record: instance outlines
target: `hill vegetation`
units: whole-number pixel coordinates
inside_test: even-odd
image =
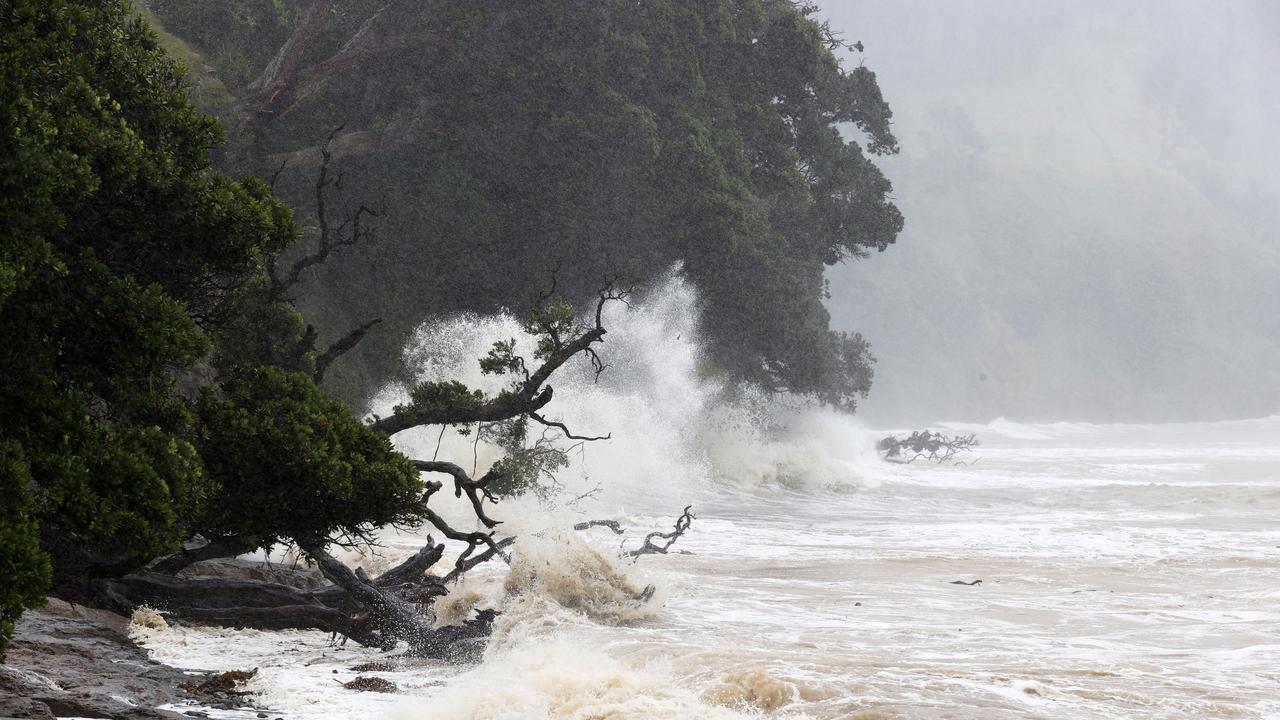
[[[538,423],[571,437],[569,428],[543,417],[555,372],[580,356],[601,372],[602,307],[632,294],[613,277],[644,278],[679,260],[703,293],[718,362],[741,379],[851,408],[870,383],[869,355],[861,338],[830,333],[821,303],[823,265],[890,244],[901,223],[884,181],[860,145],[843,142],[834,125],[852,122],[869,136],[867,152],[892,152],[888,111],[868,70],[841,71],[829,50],[838,40],[787,2],[607,4],[333,3],[154,3],[153,11],[189,42],[181,52],[235,97],[228,146],[218,121],[195,110],[187,74],[124,0],[7,0],[0,15],[0,437],[0,654],[17,618],[47,595],[122,611],[153,602],[186,619],[260,628],[320,628],[384,648],[404,640],[417,654],[456,658],[489,629],[491,610],[460,627],[433,629],[421,612],[475,564],[506,556],[515,537],[500,538],[489,508],[505,495],[523,492],[557,455],[543,437],[530,452],[526,428]],[[398,338],[429,312],[506,305],[525,306],[532,349],[501,341],[479,362],[483,372],[506,379],[504,390],[488,395],[453,381],[419,382],[389,416],[365,420],[320,385],[344,355],[372,344],[375,358],[398,357]],[[174,574],[195,562],[290,544],[315,564],[331,586],[295,592],[271,582],[180,580]],[[508,455],[476,479],[452,462],[409,458],[392,448],[391,436],[422,425],[458,426],[499,438]],[[429,572],[446,550],[429,537],[420,552],[376,579],[341,564],[329,549],[368,544],[381,528],[424,526],[462,549],[444,577]],[[448,476],[467,515],[445,518],[432,476]],[[303,225],[273,191],[306,186],[309,216]],[[235,179],[214,167],[219,152],[222,167],[263,168],[288,160],[286,171]],[[277,27],[280,44],[256,75],[261,37]],[[688,508],[671,534],[652,534],[670,542],[688,529]],[[314,313],[350,301],[348,313]],[[343,322],[377,313],[385,322]],[[214,32],[233,20],[240,34]]]
[[[376,241],[307,273],[295,296],[326,339],[377,317],[382,321],[365,342],[334,367],[329,387],[356,402],[396,373],[404,340],[425,317],[442,313],[528,307],[553,267],[562,269],[560,291],[573,301],[588,299],[604,277],[621,276],[643,284],[678,263],[699,291],[713,361],[732,377],[852,409],[871,385],[871,355],[860,335],[832,333],[823,304],[825,267],[890,245],[903,225],[873,156],[897,152],[889,109],[868,67],[841,68],[833,52],[847,44],[814,17],[815,7],[783,0],[507,2],[322,0],[149,0],[146,4],[167,29],[205,57],[208,71],[234,98],[207,108],[223,117],[231,137],[220,166],[272,178],[280,195],[311,218],[317,148],[338,127],[330,148],[344,180],[332,200],[350,212],[362,205],[378,211]]]

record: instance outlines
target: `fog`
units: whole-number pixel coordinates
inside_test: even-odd
[[[845,60],[873,68],[893,109],[902,153],[879,163],[895,183],[894,197],[907,218],[907,228],[887,252],[830,271],[832,324],[867,335],[879,360],[875,386],[861,413],[875,423],[910,423],[1007,417],[1026,420],[1161,421],[1263,416],[1280,410],[1280,176],[1275,129],[1280,126],[1280,93],[1274,80],[1280,67],[1280,5],[1269,2],[1068,2],[875,0],[866,2],[828,0],[822,8],[832,25],[867,48]]]

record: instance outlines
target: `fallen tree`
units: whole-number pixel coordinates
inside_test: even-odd
[[[944,434],[927,430],[915,431],[903,438],[893,435],[882,438],[877,444],[877,450],[885,461],[905,464],[909,464],[921,459],[939,463],[951,462],[957,455],[971,451],[980,444],[974,434],[949,436]],[[954,461],[960,464],[964,461]]]

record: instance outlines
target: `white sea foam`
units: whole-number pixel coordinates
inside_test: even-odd
[[[332,681],[352,679],[351,665],[381,655],[368,649],[331,647],[319,633],[265,633],[171,627],[134,629],[163,661],[207,669],[263,668],[253,683],[268,704],[297,718],[691,718],[765,715],[786,718],[1280,718],[1280,594],[1275,581],[1280,565],[1280,419],[1172,425],[1026,424],[1003,418],[986,425],[941,425],[952,432],[975,432],[983,442],[970,466],[887,465],[874,456],[876,433],[851,420],[816,408],[781,409],[757,397],[725,402],[714,379],[701,376],[693,292],[676,279],[631,306],[609,308],[603,358],[613,366],[595,383],[588,368],[576,366],[555,377],[556,398],[547,412],[582,433],[613,433],[613,439],[576,449],[554,508],[533,497],[504,500],[492,513],[521,538],[512,572],[496,563],[472,574],[439,619],[455,623],[475,606],[502,611],[483,664],[463,669],[419,661],[386,676],[404,690],[398,697],[353,693]],[[518,338],[518,348],[530,346],[513,317],[457,318],[424,326],[408,351],[424,379],[452,377],[494,391],[501,381],[482,376],[475,361],[495,339]],[[574,535],[563,529],[586,516],[622,520],[631,548],[647,530],[665,527],[686,503],[699,517],[675,548],[693,553],[621,560],[618,537],[603,529]],[[497,453],[468,437],[426,429],[397,436],[400,447],[417,458],[438,456],[483,471]],[[379,556],[356,559],[375,570],[420,548],[422,537],[389,532]],[[403,399],[405,388],[393,386],[372,403],[381,412]],[[450,518],[467,516],[450,493],[432,499]],[[650,601],[635,598],[650,583],[659,589]]]

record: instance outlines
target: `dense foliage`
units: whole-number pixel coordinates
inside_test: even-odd
[[[344,129],[333,148],[347,174],[346,195],[350,204],[386,198],[380,241],[318,270],[301,299],[331,335],[373,314],[387,321],[361,350],[363,362],[335,374],[347,392],[361,391],[393,372],[403,340],[414,325],[433,312],[526,307],[551,267],[562,266],[570,298],[587,295],[606,274],[651,279],[678,261],[699,290],[714,359],[720,367],[768,388],[815,396],[850,409],[870,385],[870,354],[861,337],[832,334],[823,304],[825,266],[891,244],[903,223],[871,155],[896,151],[888,110],[872,72],[861,66],[843,70],[832,53],[839,41],[813,17],[814,9],[784,0],[612,0],[373,2],[362,0],[153,0],[148,4],[168,27],[204,52],[237,98],[225,115],[238,128],[236,161],[265,176],[289,160],[280,188],[297,203],[310,200],[313,146],[340,124]]]
[[[187,98],[182,73],[119,0],[3,0],[0,4],[0,338],[0,621],[0,653],[21,610],[41,601],[51,581],[74,597],[74,584],[136,569],[156,555],[174,551],[195,532],[224,529],[227,514],[290,496],[309,500],[269,532],[250,526],[248,543],[268,542],[295,530],[322,536],[348,534],[371,522],[395,520],[417,479],[383,437],[359,424],[346,409],[321,395],[308,378],[273,370],[229,370],[230,362],[267,362],[246,348],[275,352],[289,337],[251,339],[254,332],[295,330],[301,320],[259,293],[263,263],[299,235],[290,213],[258,179],[235,181],[210,169],[209,150],[221,135],[216,121],[195,112]],[[211,335],[240,340],[212,356],[228,374],[225,387],[207,387],[198,407],[177,391],[194,396],[191,367],[211,354]],[[296,459],[272,472],[269,482],[247,483],[235,464],[268,456],[258,444],[270,439],[272,454]],[[205,365],[205,386],[215,373]]]
[[[325,396],[305,374],[288,374],[274,366],[232,369],[220,383],[221,399],[207,389],[199,403],[199,428],[196,439],[208,473],[223,497],[199,523],[198,529],[208,538],[231,542],[246,551],[292,540],[322,540],[334,535],[353,540],[366,537],[369,531],[380,526],[414,524],[420,510],[423,487],[410,460],[392,450],[388,437],[372,432],[342,404]]]
[[[31,479],[30,472],[23,459],[20,446],[10,441],[0,443],[0,576],[6,579],[0,587],[0,663],[4,658],[5,646],[14,629],[14,624],[25,608],[42,604],[51,571],[48,558],[40,549],[37,535],[39,530],[32,507],[33,500],[29,485]]]
[[[151,4],[175,29],[217,56],[235,101],[236,141],[228,157],[258,169],[285,159],[302,160],[281,182],[300,198],[304,176],[320,228],[303,264],[281,256],[302,231],[266,181],[233,179],[211,168],[220,125],[192,108],[184,74],[124,0],[0,0],[0,338],[0,654],[18,616],[53,587],[63,597],[91,596],[97,579],[135,572],[197,535],[232,553],[292,540],[316,556],[328,543],[365,539],[376,526],[433,520],[418,472],[462,472],[451,464],[408,460],[393,450],[387,435],[421,424],[471,425],[509,453],[484,479],[454,478],[484,521],[480,493],[515,491],[564,462],[553,447],[526,444],[525,421],[551,400],[550,373],[601,339],[604,326],[581,325],[565,299],[596,294],[605,276],[651,277],[677,261],[701,289],[717,360],[738,377],[850,407],[870,381],[869,354],[862,338],[831,334],[821,302],[823,265],[891,243],[901,222],[867,153],[893,151],[888,113],[868,70],[840,71],[827,32],[790,1],[509,3],[246,0]],[[310,276],[312,309],[351,303],[384,314],[390,331],[370,347],[388,373],[403,334],[430,311],[527,305],[554,264],[563,267],[557,294],[540,295],[528,322],[541,339],[527,365],[510,344],[498,343],[481,369],[513,378],[510,388],[490,397],[451,382],[420,384],[397,414],[366,425],[315,385],[329,363],[358,341],[370,323],[319,352],[317,333],[290,302],[300,267]],[[318,210],[331,192],[389,197],[380,209],[353,216],[382,218],[382,242],[339,223],[343,197],[330,197],[332,226]],[[323,138],[342,119],[352,124],[328,143],[319,183],[305,138]],[[852,123],[869,138],[866,150],[839,137],[838,123]],[[332,312],[321,331],[348,331],[354,311]],[[257,74],[266,36],[288,39]],[[324,257],[354,237],[360,253]]]

